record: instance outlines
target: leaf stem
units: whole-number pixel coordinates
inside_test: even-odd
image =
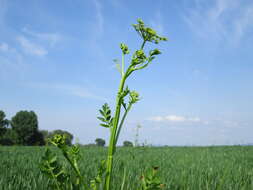
[[[146,40],[144,40],[141,46],[141,49],[143,49],[146,42]]]
[[[123,125],[125,119],[127,115],[131,108],[132,104],[133,103],[129,103],[129,104],[121,120],[120,124],[118,128],[116,137],[115,142],[115,147],[117,144],[117,140],[118,142],[119,135],[121,131],[121,129]]]
[[[81,182],[83,182],[82,176],[80,172],[78,167],[77,166],[76,160],[75,163],[71,160],[68,154],[68,153],[63,150],[62,149],[63,153],[64,156],[70,164],[71,166],[74,170],[77,175],[80,179]]]

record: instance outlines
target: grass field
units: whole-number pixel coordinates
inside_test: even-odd
[[[146,169],[155,166],[159,166],[159,173],[163,182],[166,183],[166,189],[175,190],[202,190],[206,189],[215,190],[253,190],[253,147],[232,146],[230,147],[178,147],[150,148],[146,147],[132,148],[119,148],[116,154],[113,181],[113,190],[120,190],[119,185],[121,184],[125,167],[126,171],[126,181],[125,190],[135,190],[142,172]],[[48,179],[41,174],[38,168],[38,164],[46,147],[0,147],[0,190],[43,190],[48,189]],[[96,174],[96,169],[98,164],[101,159],[105,158],[106,154],[106,149],[97,147],[85,147],[80,149],[84,158],[81,161],[81,168],[82,172],[88,180]]]

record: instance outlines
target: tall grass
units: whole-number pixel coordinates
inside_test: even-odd
[[[115,161],[114,170],[116,174],[112,179],[112,190],[116,190],[122,183],[125,170],[125,185],[124,190],[135,190],[139,182],[141,173],[151,165],[160,167],[159,174],[162,181],[166,183],[166,189],[177,190],[202,190],[206,189],[215,190],[249,190],[253,189],[253,147],[230,146],[232,147],[183,147],[151,148],[144,147],[134,148],[119,148],[115,156]],[[49,180],[38,170],[38,164],[42,155],[44,154],[45,147],[20,147],[0,147],[0,190],[18,190],[22,189],[29,190],[43,190],[48,189]],[[82,174],[84,174],[86,179],[90,179],[91,176],[96,176],[97,166],[102,158],[106,156],[106,149],[97,147],[87,147],[81,148],[82,160],[80,167]],[[61,156],[59,151],[55,149],[59,156]]]

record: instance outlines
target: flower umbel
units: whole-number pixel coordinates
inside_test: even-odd
[[[147,41],[157,44],[161,41],[167,41],[167,38],[165,37],[160,36],[156,34],[156,31],[151,28],[145,26],[144,22],[140,19],[137,20],[138,24],[133,24],[133,26],[138,33],[143,39],[145,41]]]

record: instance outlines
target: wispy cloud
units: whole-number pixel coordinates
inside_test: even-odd
[[[183,15],[184,21],[188,24],[192,31],[200,37],[211,40],[215,40],[219,42],[227,42],[232,41],[232,43],[237,43],[246,35],[248,31],[253,25],[253,1],[245,1],[241,2],[234,0],[206,0],[208,1],[195,0],[194,6],[191,8],[187,8],[186,14]]]
[[[176,115],[168,115],[166,116],[157,116],[149,118],[148,120],[152,121],[161,122],[165,121],[174,122],[201,122],[200,118],[198,117],[188,117]]]
[[[92,99],[102,101],[107,101],[107,99],[98,95],[97,95],[90,90],[79,85],[71,84],[56,84],[40,83],[38,83],[30,85],[33,87],[39,88],[43,88],[57,91],[63,94],[64,95],[70,95],[82,98],[88,99]]]
[[[95,8],[95,12],[96,24],[95,23],[96,29],[96,34],[100,36],[103,32],[104,30],[104,20],[102,12],[102,5],[100,1],[98,0],[93,0]]]
[[[52,47],[60,41],[61,41],[63,37],[62,36],[61,34],[57,33],[44,33],[32,31],[32,30],[25,27],[22,30],[24,33],[30,35],[32,37],[36,38],[38,40],[45,41]]]
[[[17,40],[21,46],[24,53],[37,56],[43,56],[47,55],[50,49],[52,48],[63,39],[62,35],[58,33],[47,33],[37,32],[27,28],[28,27],[25,27],[22,29],[23,35],[19,35],[17,38]]]
[[[253,2],[250,6],[246,7],[241,16],[236,19],[235,22],[235,39],[238,41],[243,37],[248,30],[253,29]]]
[[[28,54],[39,56],[43,56],[47,54],[48,53],[46,49],[39,45],[31,41],[22,35],[17,37],[17,41],[19,42],[21,46],[23,51]]]
[[[0,43],[0,61],[1,65],[0,74],[0,79],[4,81],[9,81],[13,80],[18,81],[22,79],[25,73],[26,67],[25,63],[24,63],[22,54],[19,53],[15,48],[4,42],[2,43]]]
[[[94,8],[93,14],[93,18],[90,25],[90,29],[89,32],[91,32],[90,35],[86,41],[86,43],[89,47],[90,53],[95,55],[98,59],[103,59],[105,55],[104,54],[104,50],[102,50],[101,45],[101,41],[103,38],[104,33],[105,29],[105,21],[103,13],[103,5],[101,0],[92,0],[92,5]]]

